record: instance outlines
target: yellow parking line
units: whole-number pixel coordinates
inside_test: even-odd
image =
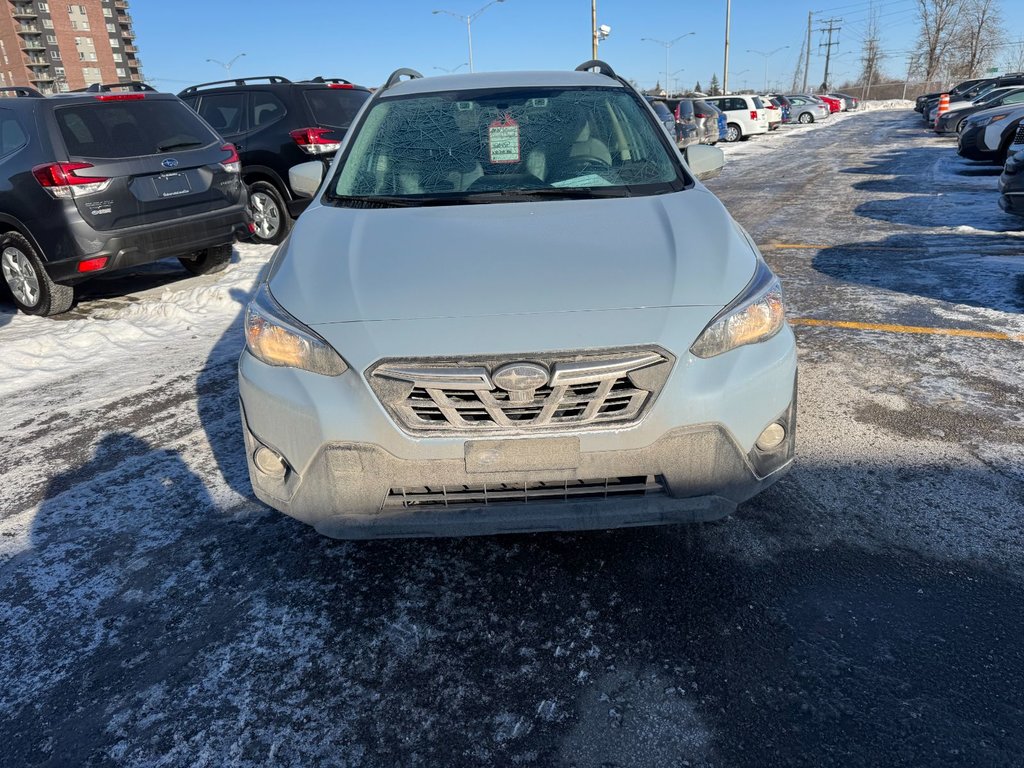
[[[810,318],[790,318],[789,323],[794,326],[802,326],[825,327],[893,333],[937,335],[1007,341],[1024,342],[1024,334],[1012,334],[995,331],[982,331],[966,329],[926,327],[886,324],[825,320]]]

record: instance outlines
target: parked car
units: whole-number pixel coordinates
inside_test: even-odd
[[[995,88],[984,96],[972,102],[953,108],[936,118],[934,125],[935,132],[941,134],[959,133],[966,119],[977,113],[1004,106],[1010,106],[1024,103],[1024,87],[1011,86],[1003,88]]]
[[[953,98],[958,97],[976,85],[992,78],[977,78],[963,81],[953,88],[946,92]],[[924,113],[925,106],[930,99],[937,99],[942,95],[942,91],[918,96],[915,101],[915,112]]]
[[[843,100],[824,95],[817,94],[813,97],[825,103],[828,107],[831,114],[834,114],[842,111],[843,107]]]
[[[830,110],[825,103],[814,99],[808,95],[790,95],[786,97],[790,102],[790,110],[791,120],[803,124],[809,124],[819,120],[827,119],[830,115]]]
[[[766,116],[769,128],[769,131],[777,130],[783,122],[781,109],[768,97],[763,95],[758,97],[767,113]]]
[[[717,116],[718,136],[717,141],[725,141],[728,133],[728,121],[724,111],[714,105],[705,103],[712,114]],[[710,131],[712,134],[714,126],[712,124]],[[715,140],[710,143],[713,144],[717,143]]]
[[[768,98],[781,110],[783,124],[788,124],[792,121],[791,110],[791,105],[788,98],[782,95],[773,95]]]
[[[227,140],[235,144],[241,157],[243,179],[249,190],[252,214],[256,229],[253,238],[258,243],[279,244],[288,232],[292,219],[301,213],[309,201],[294,194],[288,183],[288,169],[315,156],[329,165],[352,120],[370,94],[368,89],[338,78],[319,78],[293,83],[280,75],[219,81],[190,86],[178,95]]]
[[[672,112],[664,102],[658,99],[651,97],[645,97],[648,102],[662,124],[666,132],[674,142],[678,143],[679,139],[676,128],[676,119]]]
[[[1016,152],[1008,157],[998,183],[1000,194],[999,207],[1006,212],[1020,216],[1024,216],[1024,150]],[[1024,147],[1024,127],[1017,131],[1021,134],[1017,143]]]
[[[1003,153],[1005,156],[1004,163],[1011,157],[1019,152],[1024,151],[1024,111],[1015,111],[1014,119],[1007,121],[1012,128],[1009,135],[1009,140]]]
[[[796,351],[778,283],[750,238],[698,179],[722,167],[722,151],[697,144],[678,152],[639,93],[602,62],[589,61],[574,72],[497,72],[423,78],[412,70],[399,70],[373,95],[327,175],[319,162],[292,168],[292,185],[315,198],[275,256],[245,313],[246,348],[239,361],[239,383],[250,478],[259,499],[331,536],[355,538],[475,534],[645,525],[717,519],[776,480],[792,463],[795,428]],[[507,290],[508,276],[544,275],[526,290]],[[414,147],[407,142],[409,125],[419,127]]]
[[[1024,75],[1012,74],[981,81],[955,97],[950,93],[950,101],[951,107],[958,102],[970,102],[975,101],[985,96],[995,89],[1013,86],[1024,86]],[[934,126],[939,102],[939,97],[927,101],[923,114],[927,124]]]
[[[245,189],[240,180],[238,154],[174,95],[159,93],[147,84],[115,84],[93,85],[84,91],[47,96],[30,87],[4,87],[0,120],[0,219],[4,230],[0,238],[0,271],[17,307],[27,314],[54,315],[66,312],[74,302],[75,286],[92,277],[174,256],[194,275],[223,270],[230,260],[235,236],[249,234]]]
[[[679,145],[683,147],[702,142],[703,136],[698,128],[698,123],[695,114],[693,99],[684,98],[677,101],[674,109]]]
[[[838,93],[827,94],[832,98],[839,99],[842,103],[842,111],[856,111],[859,107],[859,99],[850,95],[836,92]]]
[[[703,100],[720,109],[725,113],[727,121],[727,132],[725,140],[729,142],[734,142],[748,139],[751,135],[766,134],[769,129],[768,125],[767,112],[759,97],[750,95],[731,95],[733,96],[708,97]]]
[[[724,114],[703,99],[694,99],[695,116],[702,139],[702,143],[713,145],[722,139],[720,127],[720,122],[724,118]]]
[[[1003,163],[1015,150],[1013,145],[1018,133],[1018,127],[1024,118],[1024,104],[991,107],[976,113],[966,119],[958,135],[958,154],[968,159]]]

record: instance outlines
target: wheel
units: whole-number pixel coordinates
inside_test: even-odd
[[[725,141],[730,143],[739,141],[743,136],[742,132],[738,125],[731,123],[727,125],[727,131]]]
[[[802,124],[809,124],[814,122],[814,116],[808,112],[802,112],[798,118],[798,122]]]
[[[232,255],[232,244],[229,243],[210,247],[191,256],[178,258],[180,262],[192,275],[201,275],[222,272],[230,262]]]
[[[290,219],[282,196],[272,184],[262,181],[257,181],[249,185],[249,206],[255,228],[252,237],[254,241],[265,244],[279,244],[284,238],[288,231],[290,224]]]
[[[0,270],[17,307],[27,314],[46,316],[64,313],[72,306],[74,299],[74,287],[58,284],[51,280],[34,248],[24,236],[17,232],[11,231],[0,236]]]

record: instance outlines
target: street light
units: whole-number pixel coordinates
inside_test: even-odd
[[[678,84],[679,78],[675,76],[686,70],[683,68],[679,68],[671,73],[670,76],[672,80],[676,85],[673,89],[674,94],[679,92]]]
[[[206,63],[215,63],[219,65],[229,72],[234,63],[240,58],[246,56],[247,54],[243,52],[236,55],[226,63],[215,59],[210,58],[206,59]]]
[[[768,84],[768,62],[770,57],[782,50],[787,49],[791,46],[786,45],[778,48],[772,51],[767,53],[760,51],[751,49],[747,49],[747,53],[754,53],[764,57],[765,63],[764,88],[764,92],[767,92]]]
[[[438,66],[434,66],[433,68],[444,72],[448,74],[452,74],[456,72],[463,67],[468,66],[468,63],[462,63],[454,68],[449,68]]]
[[[668,92],[670,75],[669,58],[670,49],[680,40],[689,36],[695,35],[695,32],[690,32],[668,41],[664,41],[657,39],[645,37],[640,40],[657,43],[665,48],[665,70],[666,80],[665,85],[666,95]]]
[[[468,15],[458,14],[454,12],[446,10],[433,10],[432,14],[436,15],[441,14],[448,15],[466,23],[467,29],[469,59],[468,63],[470,72],[474,72],[471,26],[472,22],[482,14],[486,9],[495,4],[505,2],[505,0],[491,0],[491,1],[473,13]]]
[[[738,78],[742,75],[746,74],[751,70],[745,69],[738,72],[733,73],[733,78]],[[741,90],[746,90],[745,85],[747,81],[743,80],[744,86]],[[723,93],[727,93],[724,90]]]

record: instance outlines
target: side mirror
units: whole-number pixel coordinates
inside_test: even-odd
[[[289,169],[289,179],[292,190],[298,195],[304,197],[312,197],[318,190],[323,180],[324,172],[324,164],[320,161],[310,161],[295,166]]]
[[[724,153],[720,148],[699,144],[695,144],[684,149],[684,157],[689,168],[699,180],[703,181],[715,178],[719,175],[725,163]]]

